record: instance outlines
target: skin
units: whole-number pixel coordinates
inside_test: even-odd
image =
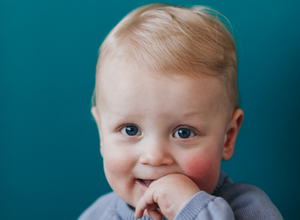
[[[133,62],[118,60],[111,65],[102,69],[101,74],[97,78],[100,89],[96,107],[92,107],[92,113],[96,121],[99,131],[101,143],[100,149],[104,163],[104,169],[108,182],[116,194],[128,204],[135,208],[135,218],[141,218],[143,214],[156,220],[160,219],[164,216],[172,220],[194,194],[202,190],[211,194],[216,186],[219,177],[221,161],[230,159],[233,155],[236,138],[244,116],[243,112],[240,108],[233,112],[232,117],[228,119],[228,113],[222,108],[224,101],[228,100],[226,96],[225,88],[218,79],[211,77],[204,77],[194,78],[173,73],[167,76],[148,70],[142,69],[137,66]],[[186,128],[193,132],[189,138],[184,139],[175,135],[179,128]],[[126,126],[136,126],[139,130],[135,136],[129,136],[125,131]],[[139,180],[154,180],[149,187]]]

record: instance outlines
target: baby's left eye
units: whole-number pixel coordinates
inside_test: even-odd
[[[187,139],[187,138],[195,136],[195,133],[192,131],[186,128],[181,128],[175,131],[177,132],[174,133],[174,137],[179,138]]]

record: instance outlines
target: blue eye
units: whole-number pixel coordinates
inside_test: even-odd
[[[181,128],[179,129],[175,132],[174,137],[179,138],[187,139],[187,138],[195,136],[195,133],[188,129],[184,128]]]
[[[133,136],[138,135],[136,134],[140,133],[138,128],[136,126],[132,125],[128,126],[127,126],[123,128],[122,127],[121,133],[126,135]]]

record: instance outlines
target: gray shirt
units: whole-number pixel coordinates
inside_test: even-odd
[[[221,171],[217,186],[211,195],[203,191],[201,191],[194,195],[178,214],[176,216],[174,220],[227,220],[231,219],[242,220],[267,220],[265,219],[279,220],[283,219],[279,211],[264,192],[258,188],[254,186],[246,184],[234,184],[230,178],[222,171]],[[79,218],[79,220],[134,220],[134,211],[122,200],[113,192],[112,192],[97,199]],[[148,220],[150,219],[143,215],[142,220]]]

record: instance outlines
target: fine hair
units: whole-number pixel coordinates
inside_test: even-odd
[[[203,76],[205,75],[215,77],[222,81],[226,89],[228,99],[225,104],[233,111],[238,108],[238,97],[239,95],[237,83],[237,55],[235,42],[232,33],[227,29],[231,28],[229,21],[217,11],[203,6],[194,6],[190,8],[160,4],[151,4],[136,9],[123,18],[106,37],[99,50],[99,56],[96,69],[96,85],[93,97],[93,101],[92,105],[96,106],[99,82],[97,80],[104,66],[109,66],[111,60],[117,57],[129,58],[142,67],[147,68],[161,74],[181,74],[195,76]]]

